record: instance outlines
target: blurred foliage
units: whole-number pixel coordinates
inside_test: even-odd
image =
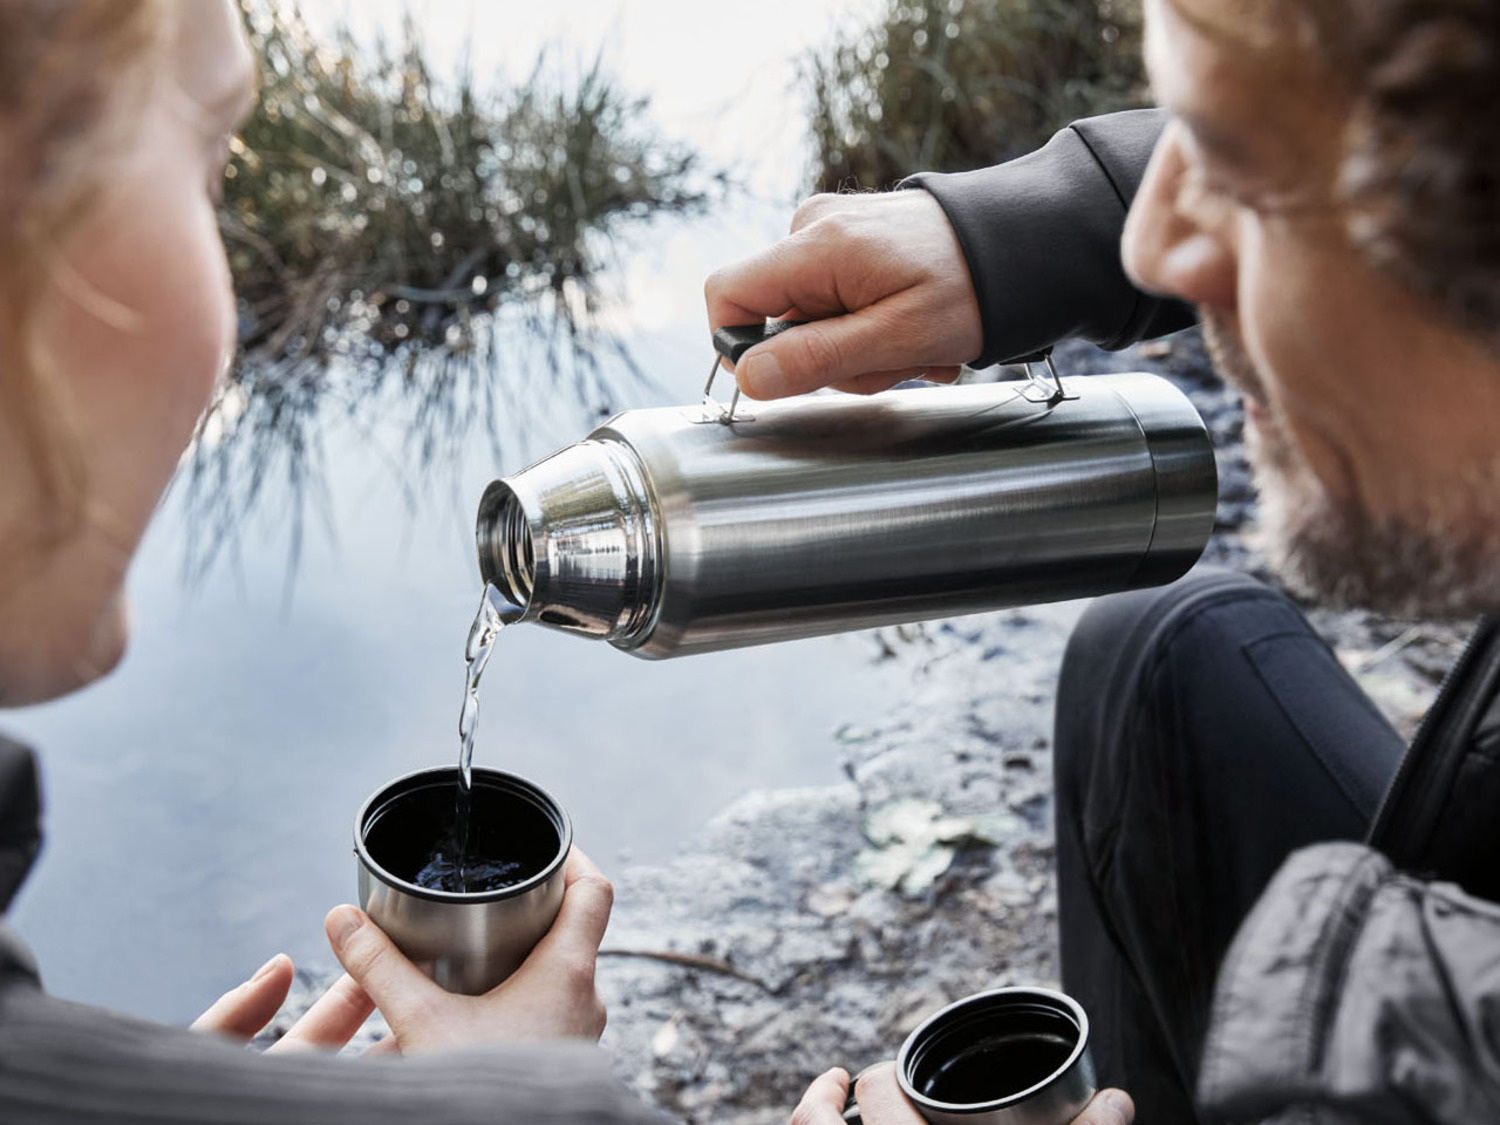
[[[664,141],[649,127],[647,102],[622,92],[598,61],[570,79],[540,59],[526,81],[512,87],[482,85],[467,66],[448,81],[437,77],[418,30],[408,17],[399,45],[357,43],[347,29],[320,43],[295,7],[277,0],[239,0],[260,70],[259,106],[232,143],[220,218],[239,301],[240,353],[227,384],[200,429],[183,481],[190,510],[189,573],[204,572],[276,481],[293,489],[293,556],[301,542],[303,508],[318,497],[324,475],[320,440],[331,404],[359,425],[404,412],[411,464],[426,465],[477,426],[486,427],[499,459],[496,421],[504,403],[572,400],[594,414],[611,406],[607,374],[640,375],[598,313],[617,235],[663,214],[698,213],[725,184],[685,147]]]
[[[832,46],[807,58],[803,74],[811,96],[812,178],[817,190],[884,189],[917,170],[961,171],[997,163],[1039,147],[1057,130],[1076,118],[1149,104],[1141,48],[1141,0],[890,0],[883,16],[873,25],[844,34]]]

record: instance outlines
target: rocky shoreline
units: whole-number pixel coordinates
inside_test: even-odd
[[[688,853],[664,866],[623,871],[599,980],[612,1014],[606,1040],[627,1080],[647,1099],[685,1122],[748,1125],[784,1122],[809,1080],[834,1063],[856,1068],[890,1056],[925,1014],[972,991],[1012,983],[1056,984],[1058,976],[1052,825],[1051,740],[1056,677],[1067,635],[1084,606],[1071,602],[876,634],[874,648],[909,668],[904,695],[888,714],[845,726],[834,736],[848,782],[832,788],[749,794],[718,816]],[[1173,380],[1192,397],[1213,434],[1221,477],[1218,526],[1204,560],[1270,578],[1249,534],[1255,507],[1236,396],[1215,378],[1196,332],[1114,355],[1078,345],[1059,350],[1061,371],[1152,370]],[[1312,621],[1397,727],[1410,734],[1462,644],[1466,628],[1393,620],[1362,612],[1311,611]]]
[[[746,1125],[784,1122],[809,1080],[832,1064],[859,1068],[893,1054],[908,1031],[929,1012],[969,992],[1009,983],[1056,984],[1058,976],[1052,827],[1051,744],[1053,694],[1063,647],[1083,604],[1071,602],[871,634],[871,658],[897,661],[906,671],[902,696],[883,716],[854,716],[832,738],[847,780],[833,787],[749,793],[717,816],[700,838],[669,864],[616,871],[616,905],[598,977],[611,1016],[605,1039],[623,1077],[647,1100],[684,1122]],[[1192,397],[1213,433],[1221,476],[1218,527],[1204,559],[1269,578],[1253,545],[1254,495],[1243,453],[1239,404],[1211,373],[1199,336],[1190,333],[1114,355],[1077,345],[1058,350],[1062,372],[1151,369],[1173,380]],[[1462,644],[1466,629],[1315,609],[1310,616],[1337,654],[1401,731],[1410,734]],[[277,1023],[285,1026],[323,982],[307,977]]]

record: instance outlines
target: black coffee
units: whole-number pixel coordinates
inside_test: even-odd
[[[973,1104],[991,1102],[1029,1089],[1053,1075],[1065,1064],[1077,1040],[1043,1032],[1017,1032],[986,1037],[967,1045],[935,1067],[917,1088],[927,1097],[950,1104]]]
[[[471,848],[460,849],[456,830],[451,838],[433,849],[430,857],[412,881],[423,888],[453,892],[471,893],[498,890],[524,880],[523,865],[517,861],[500,859],[486,859],[475,854]]]
[[[458,870],[457,825],[453,782],[435,778],[432,783],[397,796],[372,814],[364,826],[364,841],[371,858],[391,876],[431,889],[475,893],[502,889],[538,875],[556,856],[561,842],[556,824],[538,805],[510,789],[486,782],[482,774],[469,791],[471,812],[462,876]]]

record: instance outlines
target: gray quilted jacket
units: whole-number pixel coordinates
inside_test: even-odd
[[[1238,934],[1222,969],[1200,1075],[1199,1100],[1207,1111],[1227,1121],[1430,1123],[1465,1125],[1500,1122],[1500,906],[1474,898],[1452,884],[1426,882],[1398,873],[1382,855],[1356,844],[1326,844],[1296,853],[1284,866]]]

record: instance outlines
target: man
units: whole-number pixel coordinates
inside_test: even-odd
[[[1163,111],[1080,123],[1025,160],[972,174],[915,177],[895,194],[814,198],[798,209],[789,239],[710,278],[706,291],[712,326],[778,317],[813,320],[746,353],[735,372],[746,393],[767,398],[828,386],[869,393],[918,375],[950,381],[960,364],[1018,359],[1074,334],[1114,348],[1185,324],[1183,301],[1195,306],[1221,373],[1243,393],[1267,553],[1294,589],[1404,614],[1459,617],[1500,611],[1500,358],[1500,4],[1487,0],[1146,0],[1148,64]],[[1092,1012],[1101,1079],[1128,1088],[1148,1125],[1203,1120],[1462,1122],[1500,1120],[1500,907],[1500,769],[1500,644],[1485,624],[1397,775],[1402,745],[1288,601],[1242,577],[1199,571],[1175,586],[1096,603],[1071,640],[1059,692],[1056,767],[1064,983]],[[860,1079],[858,1094],[870,1125],[915,1122],[884,1068]],[[814,1083],[797,1114],[803,1125],[835,1125],[848,1079],[836,1070]],[[1102,1094],[1080,1121],[1128,1122],[1129,1100]]]

